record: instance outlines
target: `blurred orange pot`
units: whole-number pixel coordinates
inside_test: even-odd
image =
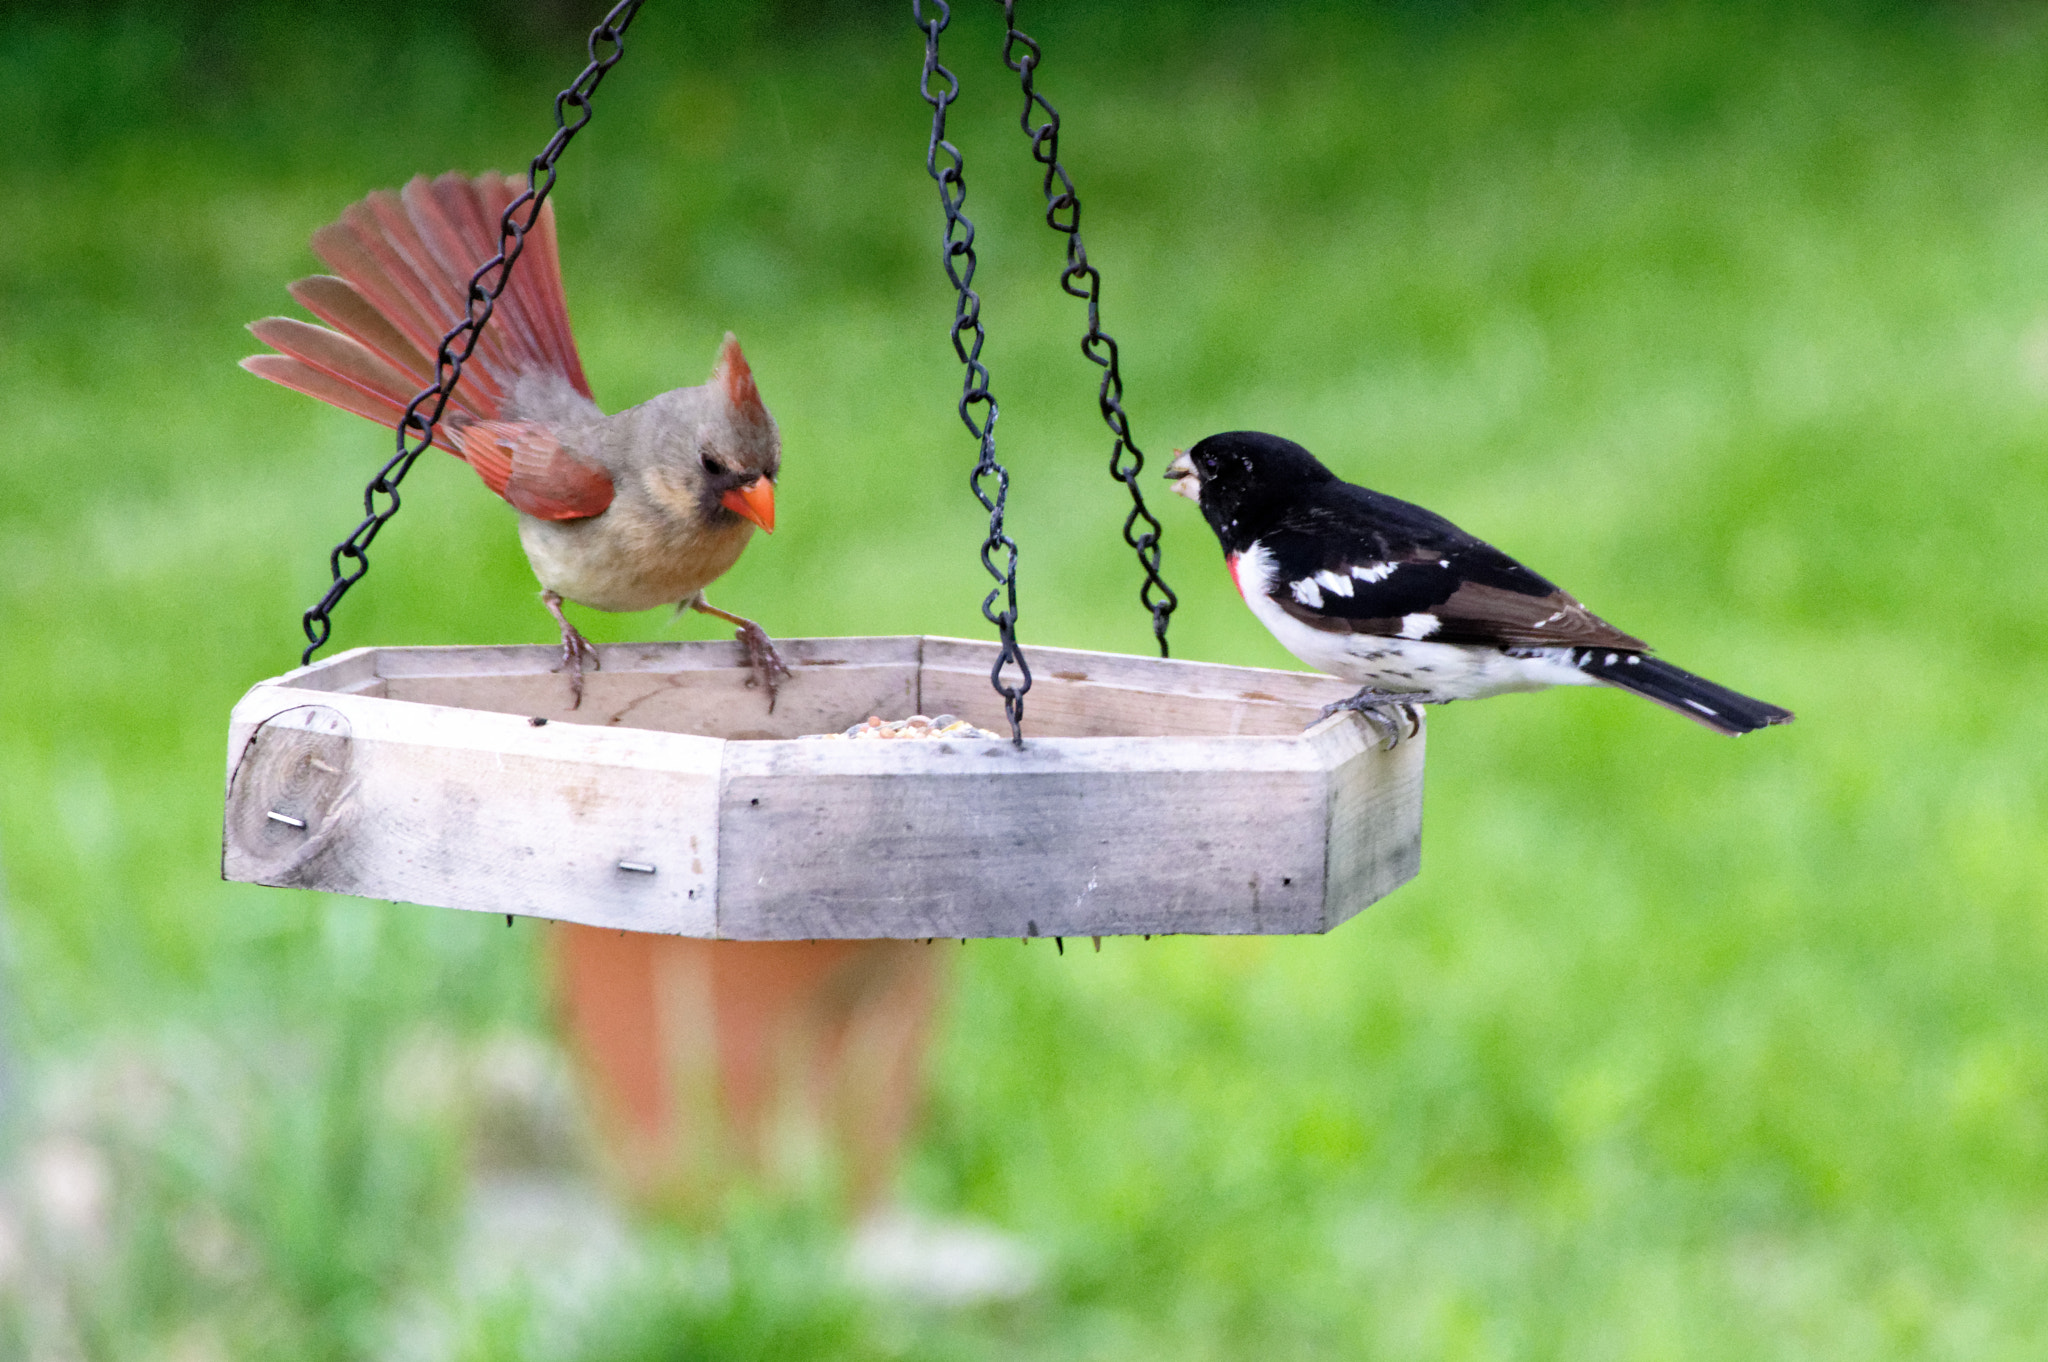
[[[553,924],[549,945],[563,1017],[613,1170],[636,1201],[672,1210],[704,1209],[740,1176],[790,1188],[832,1180],[855,1210],[869,1208],[887,1192],[922,1096],[921,1070],[941,989],[941,949],[909,941],[736,942],[703,940]]]

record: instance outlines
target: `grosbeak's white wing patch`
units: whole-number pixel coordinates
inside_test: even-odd
[[[1403,617],[1403,637],[1320,629],[1288,612],[1278,600],[1280,592],[1310,609],[1321,609],[1323,599],[1316,577],[1281,583],[1272,554],[1256,541],[1232,561],[1233,576],[1251,612],[1290,653],[1312,668],[1363,686],[1386,691],[1425,693],[1445,699],[1465,699],[1563,684],[1598,684],[1571,664],[1569,648],[1539,648],[1514,656],[1489,646],[1424,642],[1441,624],[1434,614],[1418,613]]]

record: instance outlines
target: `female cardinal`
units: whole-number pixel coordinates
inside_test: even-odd
[[[563,292],[552,205],[541,213],[439,424],[433,442],[476,468],[486,485],[518,510],[521,540],[561,634],[574,705],[581,705],[584,664],[597,665],[597,653],[561,613],[563,599],[606,611],[636,611],[669,603],[729,621],[773,707],[777,676],[790,673],[758,624],[708,604],[703,589],[732,566],[757,527],[772,532],[781,443],[735,337],[726,334],[711,379],[607,417],[593,401],[573,342]],[[498,250],[500,217],[519,190],[497,173],[470,179],[450,173],[369,195],[311,238],[314,249],[340,276],[312,276],[289,286],[294,298],[335,330],[280,316],[253,322],[249,330],[280,353],[249,357],[241,366],[265,378],[396,429],[412,397],[433,381],[435,354],[445,331],[466,311],[469,279]]]
[[[1608,684],[1643,696],[1722,734],[1737,735],[1792,721],[1792,712],[1728,689],[1650,656],[1647,645],[1600,619],[1570,595],[1500,551],[1423,508],[1341,481],[1301,445],[1269,434],[1239,430],[1211,436],[1176,454],[1166,473],[1178,492],[1195,500],[1221,543],[1232,578],[1253,613],[1289,651],[1313,667],[1365,687],[1323,711],[1352,709],[1397,742],[1406,707],[1567,685]]]

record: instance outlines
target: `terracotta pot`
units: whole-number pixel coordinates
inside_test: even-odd
[[[834,1186],[854,1211],[870,1207],[886,1195],[922,1095],[921,1068],[941,990],[943,948],[909,941],[734,942],[631,933],[559,923],[550,929],[550,946],[563,1017],[613,1170],[631,1196],[645,1205],[684,1211],[709,1207],[736,1178],[757,1178],[777,1186]]]

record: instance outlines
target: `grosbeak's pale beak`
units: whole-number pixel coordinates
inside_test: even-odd
[[[1634,692],[1726,735],[1792,721],[1792,712],[1729,690],[1650,656],[1648,646],[1605,622],[1552,583],[1429,510],[1341,481],[1299,444],[1258,432],[1226,432],[1178,452],[1164,473],[1178,492],[1196,501],[1222,546],[1234,583],[1254,614],[1292,654],[1314,668],[1365,687],[1357,695],[1326,710],[1355,709],[1397,741],[1405,708],[1563,685],[1607,684]]]
[[[708,604],[703,591],[734,564],[755,530],[774,529],[780,439],[736,338],[726,335],[710,378],[607,417],[594,403],[569,330],[552,206],[544,207],[437,429],[435,443],[474,466],[487,486],[518,510],[520,539],[561,632],[574,703],[581,704],[584,669],[598,654],[561,613],[564,600],[607,611],[636,611],[670,603],[730,621],[773,707],[777,678],[790,674],[759,625]],[[464,313],[471,274],[498,251],[499,218],[521,187],[494,173],[471,179],[452,173],[371,194],[313,236],[314,249],[337,273],[293,283],[291,294],[328,327],[280,317],[264,318],[249,329],[278,352],[241,361],[249,371],[395,429],[413,396],[432,382],[440,336]]]

